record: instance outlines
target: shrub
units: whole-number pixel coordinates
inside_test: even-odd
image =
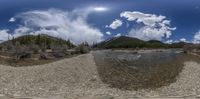
[[[62,46],[58,45],[51,45],[51,48],[52,52],[64,52],[64,48]]]
[[[14,50],[14,46],[12,42],[8,42],[6,45],[6,49],[9,51],[13,51]]]
[[[39,53],[39,51],[40,49],[38,45],[32,44],[30,46],[29,45],[27,50],[28,50],[32,52],[35,54]]]
[[[184,52],[191,52],[196,50],[197,52],[200,48],[200,45],[188,45],[190,44],[186,45],[183,47]]]
[[[31,58],[32,54],[31,52],[26,49],[26,47],[22,46],[21,47],[16,49],[15,53],[14,53],[16,61],[17,60],[19,60],[27,58]]]
[[[53,51],[53,56],[57,58],[65,57],[67,55],[72,55],[67,51],[68,49],[68,45],[64,44],[65,45],[51,45],[52,53]]]
[[[76,53],[81,53],[82,54],[90,52],[89,51],[89,47],[85,46],[83,42],[82,44],[81,44],[77,47],[76,47],[75,51],[76,49]]]
[[[15,43],[14,51],[14,55],[16,60],[19,60],[27,58],[31,58],[32,54],[32,52],[26,47],[28,46],[22,45],[18,42]]]
[[[3,46],[1,44],[0,46],[0,50],[2,51],[3,50]]]
[[[40,49],[38,45],[34,45],[32,48],[32,50],[35,54],[38,53]]]

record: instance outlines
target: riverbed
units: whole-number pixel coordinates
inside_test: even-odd
[[[110,85],[110,87],[117,88],[125,90],[132,90],[153,88],[158,88],[164,86],[166,86],[176,81],[176,78],[182,70],[186,61],[193,61],[198,62],[198,57],[193,55],[185,54],[180,50],[174,49],[175,50],[149,51],[140,51],[136,53],[137,52],[114,50],[115,51],[111,50],[98,51],[94,53],[94,58],[97,65],[97,69],[101,79],[104,83],[106,83]]]
[[[99,73],[103,73],[103,71],[99,71],[99,68],[105,71],[105,75],[109,75],[107,70],[101,68],[106,66],[101,67],[95,62],[94,58],[96,53],[101,53],[101,51],[95,51],[90,53],[66,59],[61,60],[51,63],[43,65],[32,66],[20,67],[13,67],[2,65],[0,65],[0,99],[11,99],[9,98],[16,99],[54,99],[122,99],[145,98],[149,99],[162,98],[196,98],[200,96],[200,65],[198,62],[199,58],[192,58],[195,60],[189,60],[184,62],[184,64],[182,68],[175,77],[173,82],[171,82],[166,85],[159,86],[151,88],[143,87],[138,88],[136,91],[134,87],[125,89],[128,86],[115,87],[117,86],[111,86],[111,83],[108,83],[102,80],[102,75]],[[110,69],[110,65],[106,65],[109,67]],[[121,79],[118,80],[121,81]]]

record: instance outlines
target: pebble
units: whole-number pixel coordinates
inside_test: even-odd
[[[40,66],[30,67],[13,68],[8,66],[4,66],[0,65],[0,75],[4,74],[7,70],[11,71],[9,75],[13,75],[8,77],[5,76],[3,77],[11,83],[4,83],[0,82],[0,93],[13,93],[13,97],[22,97],[20,96],[27,97],[64,97],[73,99],[79,97],[83,97],[87,96],[92,97],[98,97],[101,99],[105,98],[110,99],[114,99],[119,97],[122,99],[131,99],[134,97],[175,97],[173,96],[180,97],[193,95],[190,97],[200,97],[200,65],[194,62],[187,62],[184,68],[177,78],[177,81],[167,86],[162,87],[154,90],[148,90],[128,91],[111,88],[106,84],[101,81],[97,74],[96,67],[94,63],[93,56],[90,54],[85,54],[80,56],[69,59],[64,59],[60,61],[53,63]],[[56,67],[62,67],[62,71],[56,71]],[[51,92],[49,90],[51,86],[55,86]],[[0,94],[0,98],[7,96],[3,94]],[[18,82],[16,87],[13,83]],[[79,69],[72,69],[72,66]],[[77,65],[77,62],[82,65]]]
[[[4,94],[0,94],[0,97],[4,97],[5,95]]]

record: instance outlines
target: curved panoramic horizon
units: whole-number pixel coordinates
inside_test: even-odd
[[[4,1],[0,1],[0,40],[5,41],[12,37],[17,37],[28,34],[36,35],[39,34],[46,34],[52,36],[61,38],[66,40],[70,40],[76,44],[79,44],[86,41],[90,44],[100,42],[107,39],[112,37],[123,36],[135,37],[136,38],[147,41],[150,40],[158,40],[166,43],[183,42],[196,43],[200,43],[200,1],[196,0],[171,0],[165,1],[155,0],[149,1],[139,0],[128,0],[124,1],[116,0],[115,1],[111,0],[110,1],[104,0],[99,1],[89,0],[58,0],[41,0],[30,0],[32,1],[22,0],[15,1],[11,0]]]
[[[160,98],[200,98],[200,5],[200,0],[0,0],[0,99],[50,99],[109,99]]]

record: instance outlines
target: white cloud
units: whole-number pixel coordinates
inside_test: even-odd
[[[200,42],[200,31],[199,31],[196,33],[195,34],[192,42],[196,44],[199,44]]]
[[[188,42],[186,38],[181,38],[180,41],[183,42]]]
[[[135,12],[134,12],[127,11],[123,12],[119,15],[122,17],[128,18],[126,19],[130,21],[135,21],[139,23],[141,22],[145,24],[146,25],[151,26],[156,25],[154,24],[158,22],[159,23],[163,21],[166,17],[164,16],[160,16],[162,15],[158,16],[153,14],[143,14],[145,13],[135,11]]]
[[[171,44],[175,41],[172,40],[168,40],[163,43]]]
[[[12,35],[9,34],[9,30],[5,29],[4,30],[0,30],[0,42],[5,41],[12,38]]]
[[[166,27],[158,28],[154,28],[147,26],[146,26],[139,28],[135,28],[131,29],[130,33],[129,31],[129,36],[138,38],[144,40],[148,41],[149,40],[160,40],[160,41],[164,38],[162,37],[168,38],[172,35],[171,31],[169,31]]]
[[[20,20],[22,21],[22,25],[21,25],[17,28],[14,31],[15,34],[14,35],[15,37],[20,36],[26,34],[30,34],[34,35],[41,34],[45,34],[56,37],[62,38],[67,40],[69,39],[77,44],[79,44],[86,41],[91,44],[94,43],[99,42],[103,40],[103,33],[100,32],[100,30],[88,24],[86,20],[89,13],[88,11],[86,12],[85,12],[81,10],[75,10],[71,12],[59,10],[57,9],[51,9],[47,10],[37,10],[25,12],[18,15],[14,17],[15,19]]]
[[[175,43],[182,42],[190,43],[189,42],[186,38],[182,38],[178,40],[170,40],[172,39],[165,41],[163,42],[169,44]]]
[[[179,40],[170,40],[172,39],[165,41],[163,42],[168,44],[177,43],[181,41]]]
[[[105,26],[111,28],[112,29],[116,29],[122,25],[123,24],[121,20],[115,19],[117,20],[114,20],[109,26]]]
[[[119,33],[114,36],[115,37],[120,37],[121,35],[121,33]]]
[[[144,24],[138,28],[132,28],[130,32],[129,31],[129,36],[138,38],[144,40],[162,40],[164,38],[168,38],[172,35],[172,31],[176,29],[177,28],[171,28],[170,25],[170,21],[165,18],[167,17],[159,15],[160,16],[158,16],[154,14],[147,14],[140,12],[135,12],[125,11],[120,14],[121,17],[127,18],[128,21],[133,21],[139,23],[137,24],[142,24],[140,23]]]
[[[9,19],[9,22],[15,22],[16,21],[14,17],[13,17]]]
[[[107,31],[106,33],[107,35],[111,35],[111,32]]]
[[[24,35],[30,32],[30,28],[24,26],[20,26],[14,30],[14,34],[16,35],[19,34],[22,35],[20,34],[24,34]]]

